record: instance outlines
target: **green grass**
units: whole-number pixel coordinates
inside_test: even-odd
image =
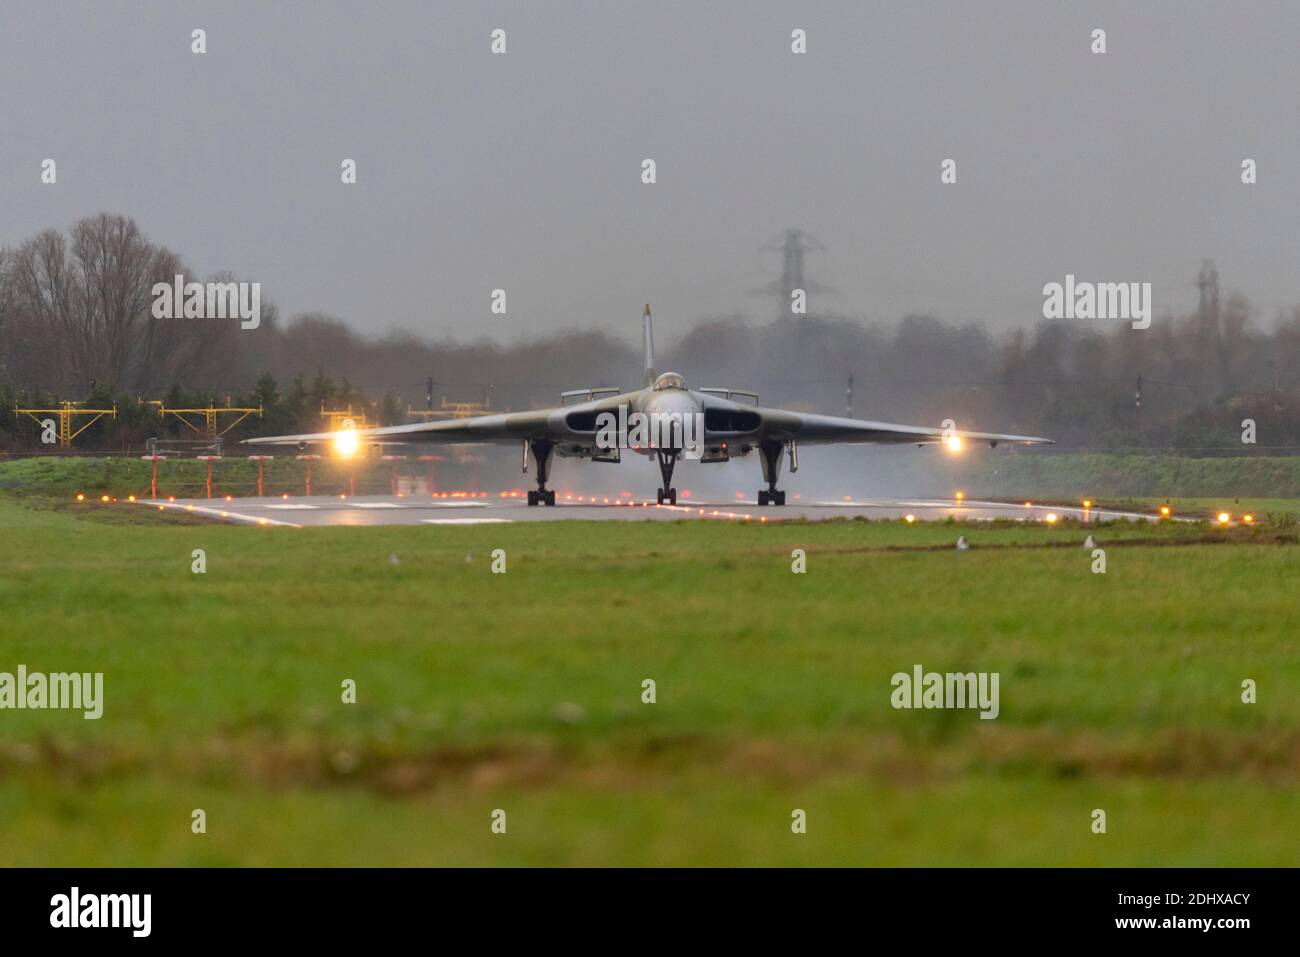
[[[1197,516],[1213,516],[1225,511],[1237,519],[1248,513],[1260,519],[1271,520],[1283,524],[1289,524],[1295,520],[1291,517],[1300,515],[1300,498],[1287,499],[1281,498],[1260,498],[1224,496],[1218,497],[1175,499],[1170,503],[1180,515]],[[1144,501],[1148,511],[1157,508],[1164,500],[1148,499]]]
[[[14,500],[66,503],[80,492],[92,498],[105,494],[119,498],[147,496],[150,492],[153,464],[136,456],[41,456],[0,461],[0,494]],[[391,465],[379,459],[340,460],[328,456],[313,464],[313,494],[334,494],[348,491],[355,478],[357,494],[388,494],[391,488]],[[181,498],[206,495],[207,462],[176,458],[157,463],[159,494]],[[257,492],[258,463],[236,455],[213,464],[213,495],[251,496]],[[304,494],[305,463],[295,460],[296,450],[277,449],[276,458],[263,464],[264,494]],[[400,475],[426,474],[421,462],[402,463]]]
[[[939,460],[939,467],[953,471],[955,487],[965,487],[970,494],[1022,497],[1107,498],[1129,497],[1168,498],[1227,498],[1243,497],[1300,499],[1300,456],[1249,455],[1222,457],[1198,457],[1156,454],[1076,453],[1018,454],[981,458]]]
[[[105,717],[93,722],[71,712],[0,710],[0,864],[874,864],[1299,865],[1300,801],[1300,611],[1294,595],[1300,556],[1290,529],[1211,530],[1199,525],[969,526],[852,522],[760,526],[716,523],[524,523],[496,526],[297,529],[107,523],[128,505],[37,511],[0,501],[0,671],[104,671]],[[1001,717],[983,722],[973,712],[893,710],[890,677],[919,663],[927,669],[1000,672]],[[1093,575],[1081,538],[1090,531],[1107,550],[1108,574]],[[1240,703],[1241,679],[1258,681],[1259,704]],[[808,811],[808,835],[790,833],[791,809]],[[492,809],[508,811],[508,834],[489,833]],[[208,573],[191,575],[191,549],[206,548]],[[1090,812],[1107,809],[1109,833],[1090,833]],[[208,834],[190,833],[191,809],[207,811]],[[808,552],[808,574],[790,574],[794,547]],[[357,681],[358,703],[340,703],[340,682]],[[508,573],[490,573],[492,549],[506,550]],[[642,679],[657,681],[657,704],[641,703]],[[975,546],[966,553],[950,548],[959,533]]]

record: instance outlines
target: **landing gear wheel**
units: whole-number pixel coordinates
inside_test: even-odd
[[[527,492],[527,505],[532,506],[555,506],[555,492],[546,488],[550,470],[550,465],[554,452],[554,445],[551,441],[535,440],[528,442],[528,450],[531,454],[536,465],[536,476],[537,488]],[[525,471],[527,471],[527,458],[525,457]]]
[[[774,504],[778,506],[785,506],[786,502],[786,496],[784,490],[777,490],[774,494]]]
[[[661,472],[662,485],[657,491],[657,503],[661,505],[668,504],[676,506],[677,489],[670,487],[678,451],[670,449],[667,450],[657,450],[656,454]]]
[[[759,490],[757,502],[759,506],[784,506],[786,502],[785,494],[784,490],[774,490]]]
[[[757,503],[760,507],[769,505],[769,498],[767,490],[758,490]]]

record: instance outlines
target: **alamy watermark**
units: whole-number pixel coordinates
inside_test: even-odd
[[[673,412],[629,412],[626,406],[619,406],[618,412],[601,412],[597,417],[597,430],[595,445],[600,449],[629,448],[675,449],[682,450],[688,459],[700,459],[704,452],[704,415],[700,412],[689,413]]]
[[[1066,274],[1065,283],[1050,282],[1043,287],[1044,302],[1043,317],[1049,319],[1117,319],[1130,321],[1133,329],[1146,329],[1150,326],[1152,311],[1151,282],[1131,282],[1109,283],[1076,282],[1074,274]]]
[[[103,714],[103,673],[53,673],[29,672],[24,664],[19,664],[16,673],[0,672],[0,709],[57,709],[82,710],[85,720],[98,720]]]
[[[152,287],[151,294],[155,297],[151,314],[156,318],[216,319],[239,318],[241,328],[246,330],[259,328],[260,322],[260,283],[236,282],[185,282],[183,274],[176,274],[173,283],[158,282]]]
[[[890,700],[894,709],[979,709],[981,719],[996,719],[1000,711],[999,694],[1000,673],[994,672],[941,673],[924,671],[922,665],[915,664],[912,673],[896,672],[891,679],[893,690]]]
[[[51,897],[50,926],[54,928],[129,928],[135,938],[150,937],[152,895],[147,893],[99,894],[81,892],[79,887],[73,886],[67,894],[57,894]]]

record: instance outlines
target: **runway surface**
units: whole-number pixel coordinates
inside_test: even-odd
[[[463,525],[572,520],[671,521],[679,520],[754,521],[822,520],[834,518],[900,519],[912,514],[916,521],[1009,519],[1036,522],[1048,522],[1051,515],[1089,521],[1122,519],[1155,521],[1155,516],[1079,507],[933,499],[858,499],[834,501],[794,501],[783,507],[760,507],[752,500],[680,502],[677,506],[658,506],[651,500],[589,498],[560,499],[555,507],[529,507],[523,499],[510,497],[449,499],[406,496],[317,497],[200,499],[136,502],[148,508],[187,512],[221,522],[288,527],[390,525]]]

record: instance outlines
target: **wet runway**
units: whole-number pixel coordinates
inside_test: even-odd
[[[664,521],[686,520],[743,521],[820,520],[835,518],[901,519],[911,515],[916,521],[1006,519],[1039,522],[1052,521],[1048,516],[1094,521],[1125,519],[1155,521],[1155,516],[1069,506],[1012,504],[969,500],[868,498],[843,500],[793,500],[785,507],[759,507],[754,500],[679,501],[677,506],[658,506],[655,502],[622,498],[584,497],[560,498],[555,507],[529,507],[521,497],[484,497],[451,499],[392,495],[388,496],[203,499],[137,502],[146,508],[188,512],[220,522],[274,526],[455,525],[494,524],[515,522],[579,520]]]

